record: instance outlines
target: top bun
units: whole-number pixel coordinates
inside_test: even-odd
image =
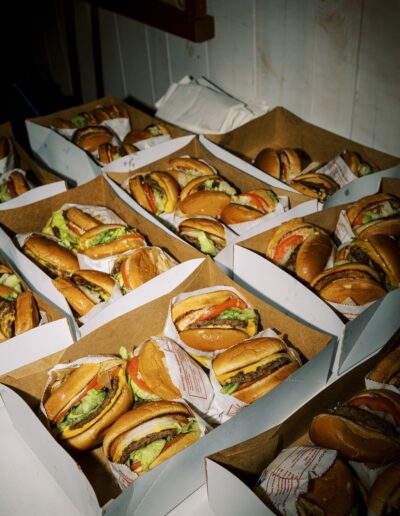
[[[169,159],[169,164],[167,168],[168,173],[172,175],[182,188],[193,179],[198,177],[205,176],[214,175],[217,173],[208,164],[194,158],[187,158],[179,157]]]
[[[254,166],[269,174],[277,179],[281,179],[281,165],[279,156],[278,151],[271,148],[266,148],[261,150],[255,159]]]
[[[325,234],[317,234],[306,238],[298,251],[296,259],[295,273],[300,278],[309,283],[319,274],[323,271],[331,254],[333,247],[333,243],[329,236]]]
[[[33,234],[25,240],[23,247],[24,252],[30,256],[47,270],[51,275],[60,276],[71,274],[79,268],[79,264],[75,255],[66,248],[59,244],[54,240],[38,234]]]
[[[176,303],[172,306],[171,313],[172,319],[174,323],[181,317],[187,313],[193,311],[204,308],[208,308],[224,302],[233,297],[238,297],[234,292],[227,290],[217,290],[219,291],[207,292],[207,293],[190,296]]]

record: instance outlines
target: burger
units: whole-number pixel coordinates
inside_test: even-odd
[[[262,149],[255,159],[254,165],[258,168],[272,176],[289,184],[297,175],[301,174],[302,164],[300,155],[296,150],[287,148],[278,150],[270,148]]]
[[[336,256],[337,265],[343,262],[352,262],[359,263],[370,266],[378,273],[380,281],[388,289],[395,288],[400,285],[400,250],[393,238],[383,234],[371,235],[366,241],[356,238],[339,250]]]
[[[67,248],[75,248],[78,244],[81,236],[87,231],[101,225],[101,221],[82,210],[76,207],[71,207],[64,210],[58,210],[54,211],[42,230],[43,233],[55,236],[60,239]]]
[[[107,165],[113,161],[132,153],[136,151],[132,146],[128,145],[114,145],[110,143],[104,143],[99,146],[98,151],[99,161],[103,164]]]
[[[368,225],[382,219],[392,220],[392,219],[400,216],[400,199],[394,195],[389,193],[379,193],[366,196],[353,203],[347,208],[346,213],[348,219],[355,233],[359,235],[366,229]]]
[[[22,248],[23,252],[28,256],[51,277],[64,277],[72,274],[79,268],[79,264],[77,258],[74,253],[54,240],[44,235],[34,233],[27,237]]]
[[[67,447],[79,450],[85,450],[90,449],[100,444],[106,431],[116,419],[130,409],[133,403],[132,392],[126,380],[126,363],[121,359],[109,356],[103,360],[89,361],[69,364],[62,368],[57,367],[49,372],[50,380],[44,392],[43,401],[44,409],[52,429],[52,434]]]
[[[332,252],[333,244],[327,232],[311,223],[307,222],[302,218],[295,218],[280,225],[274,233],[266,248],[266,257],[271,260],[277,265],[295,273],[297,277],[309,283],[324,269]]]
[[[180,199],[177,210],[177,215],[182,217],[189,216],[207,216],[220,218],[223,210],[231,201],[232,196],[237,193],[236,189],[229,184],[226,180],[218,175],[199,177],[189,182],[182,190],[180,194]]]
[[[314,172],[301,174],[296,177],[290,182],[290,186],[305,195],[317,199],[321,202],[325,202],[327,198],[337,191],[340,187],[332,178],[327,175]]]
[[[233,224],[255,220],[274,211],[279,203],[279,199],[273,191],[269,189],[258,189],[233,196],[230,203],[226,205],[221,214],[221,220],[227,224]]]
[[[109,274],[99,271],[89,270],[78,270],[69,278],[57,278],[53,280],[53,284],[66,299],[69,304],[76,315],[80,317],[87,313],[98,304],[109,300],[116,284]]]
[[[355,233],[359,238],[364,239],[368,239],[372,236],[377,235],[385,235],[393,238],[397,240],[400,238],[400,215],[396,215],[396,216],[388,218],[380,219],[375,220],[367,224],[365,224],[354,229]]]
[[[172,320],[179,334],[180,339],[191,348],[207,352],[226,349],[256,334],[258,330],[259,317],[255,310],[245,301],[232,291],[228,290],[216,290],[216,291],[204,293],[187,297],[181,301],[172,304],[171,313]]]
[[[50,122],[50,126],[55,129],[76,129],[78,126],[72,121],[65,119],[61,117],[56,117]]]
[[[72,137],[72,141],[77,145],[86,151],[90,153],[96,153],[100,145],[106,143],[111,143],[115,136],[111,129],[104,126],[95,126],[91,125],[89,126],[80,128],[75,131]]]
[[[322,475],[318,476],[315,471],[317,461],[321,453],[333,453],[332,450],[326,450],[310,446],[302,446],[283,450],[267,468],[263,473],[256,488],[256,493],[267,503],[271,504],[278,514],[294,514],[294,511],[301,516],[311,515],[326,516],[342,516],[366,514],[362,487],[353,474],[349,466],[338,457],[334,459],[331,465]],[[283,485],[285,490],[289,490],[294,494],[283,497],[279,487]],[[306,480],[304,490],[299,487],[298,474],[302,478],[300,486]],[[299,463],[303,469],[302,471],[298,471]],[[297,472],[293,474],[293,464]]]
[[[357,462],[372,463],[376,465],[383,465],[398,460],[400,456],[400,394],[387,390],[366,390],[355,395],[349,401],[337,405],[336,407],[314,417],[309,430],[310,439],[317,445],[338,450],[343,458]]]
[[[124,144],[129,144],[127,145],[135,146],[136,143],[146,139],[152,138],[153,136],[150,131],[144,130],[131,130],[125,137],[123,141]]]
[[[132,471],[139,476],[153,469],[167,459],[184,449],[198,440],[202,434],[198,421],[191,411],[182,403],[170,401],[155,401],[139,405],[127,412],[116,421],[107,432],[104,438],[103,445],[104,454],[111,462],[125,465]]]
[[[167,168],[167,172],[172,175],[179,184],[181,188],[185,187],[190,181],[199,177],[215,175],[216,174],[213,168],[203,161],[193,158],[177,157],[179,158],[171,158]]]
[[[127,294],[130,291],[149,281],[158,275],[166,271],[177,264],[174,259],[157,247],[142,247],[129,253],[120,255],[114,262],[113,268],[111,273],[113,277],[118,283],[123,294]]]
[[[72,124],[78,129],[86,127],[90,125],[97,125],[100,123],[99,122],[93,112],[94,111],[86,111],[76,114],[71,120]]]
[[[325,270],[314,278],[310,284],[317,294],[327,301],[348,305],[363,305],[367,303],[372,302],[382,297],[386,294],[385,288],[381,285],[378,274],[369,266],[357,263],[350,263],[335,266]]]
[[[101,106],[95,109],[90,112],[97,121],[97,123],[101,123],[108,120],[120,118],[129,118],[127,109],[124,105],[120,104],[114,104],[109,106]]]
[[[125,252],[126,251],[139,248],[146,245],[145,238],[136,229],[125,226],[121,224],[103,224],[85,232],[80,238],[77,249],[81,253],[93,259],[100,259]]]
[[[173,212],[177,203],[179,194],[179,188],[178,184],[172,176],[164,172],[152,172],[145,175],[138,174],[132,177],[129,181],[129,190],[134,199],[145,209],[154,215],[158,215],[165,212],[169,213]]]
[[[357,177],[361,177],[369,174],[374,172],[374,168],[371,164],[364,160],[362,158],[358,152],[348,150],[344,150],[340,155],[340,156],[345,162],[353,174],[357,176]]]
[[[187,218],[180,223],[178,227],[178,235],[202,252],[210,255],[214,257],[219,252],[226,246],[225,228],[221,223],[216,220],[198,217],[200,218]]]
[[[393,516],[400,513],[400,463],[397,463],[390,466],[382,473],[378,477],[370,489],[368,496],[368,514],[372,514],[378,516]]]
[[[156,341],[151,338],[144,342],[134,350],[134,355],[128,362],[127,369],[128,381],[131,386],[136,402],[162,400],[175,400],[181,398],[182,394],[171,378],[167,365],[164,352]]]
[[[40,318],[38,308],[32,292],[27,291],[16,294],[15,291],[4,285],[0,285],[0,343],[15,336],[19,335],[39,325]]]
[[[171,136],[171,134],[169,130],[165,124],[159,123],[158,124],[154,123],[147,126],[145,129],[148,132],[154,137],[161,136]]]
[[[262,337],[245,340],[221,353],[212,361],[212,368],[221,388],[221,393],[231,395],[248,404],[252,403],[270,391],[298,369],[302,365],[295,355],[281,339],[268,337]]]
[[[22,289],[20,280],[10,267],[4,264],[0,264],[0,287],[1,297],[15,299],[17,295],[21,293]]]
[[[400,346],[390,352],[381,360],[377,364],[368,375],[368,379],[377,382],[384,384],[392,385],[400,389]]]
[[[30,190],[24,175],[20,171],[14,170],[8,177],[8,178],[4,183],[0,185],[0,202],[6,202]]]

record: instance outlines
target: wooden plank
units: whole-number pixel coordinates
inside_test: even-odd
[[[400,156],[400,88],[400,33],[398,27],[398,21],[400,17],[400,3],[395,0],[390,0],[380,3],[368,0],[364,4],[361,32],[357,82],[357,93],[355,98],[351,137],[355,140],[393,155]]]
[[[153,97],[151,77],[147,39],[144,25],[134,20],[121,16],[117,16],[117,21],[119,34],[121,58],[125,77],[126,90],[126,94],[140,101],[149,106],[153,106]]]
[[[241,99],[246,98],[254,98],[256,93],[255,86],[254,45],[254,0],[249,0],[245,2],[241,0],[222,1],[218,0],[210,0],[208,4],[208,12],[215,18],[216,28],[216,37],[207,43],[208,48],[210,80],[232,95]]]
[[[148,26],[147,33],[151,66],[152,78],[154,94],[154,102],[160,99],[166,92],[171,82],[167,48],[167,37],[165,32],[159,30]]]
[[[204,75],[208,78],[207,48],[206,43],[194,43],[170,34],[168,34],[167,37],[170,67],[171,71],[171,80],[177,82],[186,75],[190,75],[196,78]]]
[[[103,74],[104,90],[106,94],[112,94],[117,97],[124,99],[127,94],[125,83],[123,64],[121,59],[120,46],[116,17],[113,13],[99,8],[99,22],[101,46],[103,70]]]

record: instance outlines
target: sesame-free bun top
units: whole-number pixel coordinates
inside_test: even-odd
[[[17,171],[15,171],[10,174],[10,179],[12,180],[15,191],[17,195],[18,196],[28,191],[29,187],[23,174]]]
[[[73,135],[72,140],[75,144],[79,146],[85,150],[92,153],[96,152],[101,144],[107,143],[111,143],[111,142],[115,136],[111,130],[104,126],[94,126],[90,125],[76,130]]]
[[[102,224],[88,231],[81,235],[78,250],[91,258],[98,259],[117,254],[146,245],[144,237],[131,228],[120,224]],[[90,241],[103,232],[116,230],[120,230],[125,228],[126,232],[125,235],[121,236],[106,243],[101,243],[92,245]]]
[[[80,209],[76,207],[69,207],[64,211],[64,216],[68,221],[77,226],[83,231],[87,231],[102,224],[100,221],[94,217]]]
[[[110,296],[115,286],[115,282],[110,275],[104,272],[90,269],[80,269],[73,274],[72,279],[76,282],[83,280],[91,284],[95,287],[99,287]]]
[[[215,175],[216,173],[213,168],[204,162],[193,158],[177,157],[179,158],[170,158],[167,170],[170,175],[171,174],[181,187],[183,187],[194,178],[202,176],[206,176]]]
[[[165,206],[165,210],[168,214],[173,211],[178,201],[179,193],[180,188],[178,183],[170,174],[161,171],[158,171],[150,173],[150,177],[156,181],[159,185],[163,187],[165,192],[167,196],[167,202]]]
[[[400,347],[397,347],[380,360],[376,366],[372,370],[368,375],[368,379],[381,383],[386,384],[392,383],[391,380],[399,375],[400,371]],[[398,386],[400,388],[400,378]]]
[[[26,291],[19,294],[16,299],[16,304],[14,328],[15,335],[18,335],[38,326],[40,319],[39,312],[33,293],[29,291]]]
[[[277,179],[281,179],[281,165],[278,151],[274,149],[270,148],[265,148],[259,152],[254,162],[254,166],[269,174]]]
[[[355,233],[359,238],[364,239],[368,239],[372,236],[377,235],[384,235],[398,239],[400,236],[400,216],[398,215],[393,217],[380,219],[375,220],[369,223],[358,226],[354,228]]]
[[[333,246],[333,242],[326,233],[312,235],[304,240],[297,253],[295,271],[298,277],[309,283],[319,274],[323,271],[331,254]]]
[[[224,208],[229,204],[231,197],[225,193],[220,191],[200,191],[192,194],[179,202],[176,214],[181,217],[202,216],[207,216],[219,218],[221,215]]]
[[[203,231],[209,234],[214,235],[224,240],[225,240],[225,231],[224,227],[221,223],[216,220],[209,219],[205,218],[198,218],[192,217],[184,220],[179,224],[178,231],[181,232],[192,229],[194,230]]]
[[[95,304],[89,297],[85,295],[81,289],[69,278],[56,278],[52,280],[53,284],[57,289],[65,298],[69,304],[76,314],[80,317],[86,314],[94,308]]]
[[[38,234],[33,234],[25,240],[23,247],[24,252],[55,275],[60,276],[71,274],[79,268],[78,258],[71,251],[59,244],[54,240]]]

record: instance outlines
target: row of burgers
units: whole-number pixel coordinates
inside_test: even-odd
[[[270,390],[312,357],[293,337],[281,339],[289,331],[284,324],[263,324],[264,332],[269,332],[272,328],[280,333],[259,333],[261,329],[256,313],[243,297],[235,298],[224,284],[215,283],[211,289],[213,294],[224,297],[216,303],[210,302],[210,292],[202,293],[202,304],[181,314],[173,304],[168,312],[174,332],[169,337],[168,347],[177,347],[181,356],[188,350],[190,358],[185,359],[188,368],[194,369],[195,360],[201,365],[197,367],[205,383],[204,374],[212,386],[217,381],[212,397],[213,401],[222,396],[228,397],[228,407],[219,408],[210,415],[204,410],[200,411],[206,422],[195,416],[196,407],[178,407],[176,403],[182,390],[172,381],[173,400],[172,407],[154,399],[154,392],[144,378],[148,372],[145,368],[160,362],[165,365],[166,359],[161,358],[158,350],[158,358],[142,359],[136,350],[144,349],[147,354],[153,352],[160,337],[152,337],[141,346],[136,345],[132,357],[124,353],[124,358],[112,357],[112,368],[98,378],[98,373],[85,382],[84,388],[72,393],[72,399],[67,404],[63,395],[64,406],[51,409],[51,400],[57,399],[57,386],[68,391],[68,385],[76,383],[70,379],[76,377],[80,367],[70,360],[65,364],[56,365],[50,373],[51,380],[46,380],[46,384],[38,398],[42,401],[45,416],[50,419],[46,406],[57,420],[51,424],[55,434],[67,448],[69,439],[75,437],[97,424],[101,412],[113,399],[119,384],[132,382],[121,374],[129,368],[140,382],[129,395],[129,403],[125,402],[124,407],[109,429],[109,433],[99,429],[104,457],[113,464],[109,466],[116,476],[122,487],[126,487],[130,475],[142,474],[142,470],[151,469],[177,451],[194,442],[209,429],[208,425],[221,423]],[[313,239],[324,234],[309,227],[295,239],[298,245],[289,245],[289,250],[300,252],[299,246],[309,238]],[[154,421],[148,425],[159,438],[149,441],[142,430],[136,430],[138,423],[131,423],[131,412],[137,414],[140,424]],[[391,197],[386,200],[394,209],[389,213],[385,212],[380,223],[398,219],[398,207]],[[86,254],[82,246],[86,239],[81,237],[90,229],[78,235],[78,240],[68,245],[80,254]],[[183,302],[192,302],[197,295],[186,291],[183,296]],[[262,344],[266,341],[275,345],[274,351],[264,352]],[[79,360],[87,365],[92,365],[90,355],[81,355]],[[59,275],[64,279],[70,279],[78,268]],[[248,358],[241,364],[238,356],[245,355],[246,346],[252,361]],[[40,227],[53,227],[48,222],[54,218],[54,211],[50,218],[46,213],[46,223]],[[98,240],[93,246],[107,246],[111,241]],[[84,369],[99,369],[98,364],[104,363],[103,357],[95,360],[96,366]],[[58,243],[61,232],[57,231],[50,240]],[[297,259],[284,250],[288,260],[293,264]],[[124,464],[128,462],[130,473],[115,464]],[[100,440],[90,441],[89,447],[98,447]],[[271,306],[266,319],[273,320]],[[257,385],[260,381],[264,389],[257,393]],[[139,392],[145,395],[145,402],[139,400]],[[396,235],[389,234],[388,238],[394,243]],[[373,208],[372,212],[379,215],[382,210]],[[158,371],[157,378],[160,385],[160,376],[167,376]],[[105,224],[102,220],[94,229],[100,227]],[[59,207],[64,217],[64,210],[60,202]],[[89,415],[89,427],[84,425]],[[80,216],[86,211],[78,208]],[[133,397],[137,402],[132,410]],[[70,254],[76,259],[76,254],[72,250]],[[119,425],[123,427],[123,434],[120,433]],[[229,366],[224,365],[224,355]],[[253,358],[260,353],[257,362]],[[169,376],[169,388],[173,377]],[[118,240],[123,234],[111,239]],[[295,343],[294,348],[286,343]],[[92,391],[101,391],[100,396]],[[156,393],[155,398],[163,397]],[[90,430],[88,435],[96,434]],[[106,426],[110,427],[109,420]]]

